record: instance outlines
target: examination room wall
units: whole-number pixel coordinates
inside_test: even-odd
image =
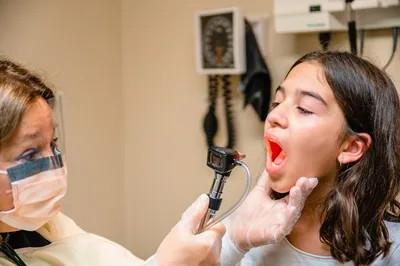
[[[154,253],[162,239],[179,219],[181,214],[199,194],[208,191],[213,174],[205,164],[207,150],[202,125],[202,119],[207,110],[207,78],[195,72],[194,12],[205,9],[238,6],[247,17],[267,16],[264,36],[266,61],[271,72],[274,87],[278,86],[292,62],[305,53],[319,48],[316,34],[286,35],[274,33],[272,14],[272,0],[201,0],[140,1],[136,0],[37,0],[33,1],[13,0],[0,0],[0,53],[18,61],[39,72],[64,93],[64,110],[69,178],[69,191],[64,203],[64,211],[86,230],[105,236],[124,245],[137,255],[144,258]],[[245,153],[255,181],[264,165],[263,126],[251,108],[242,109],[243,97],[236,89],[238,79],[234,78],[233,102],[238,149]],[[389,57],[391,46],[391,33],[387,30],[367,32],[364,54],[380,67]],[[237,169],[228,182],[223,195],[225,205],[232,203],[242,186],[242,171]],[[399,89],[400,85],[400,54],[397,53],[388,71]],[[334,33],[331,48],[347,50],[348,46],[345,33]],[[215,143],[221,145],[226,144],[224,121],[220,102],[218,112],[221,127]]]
[[[120,242],[123,236],[122,182],[122,134],[121,130],[122,112],[121,102],[120,11],[119,1],[103,0],[68,1],[50,0],[20,1],[1,1],[0,3],[0,53],[27,66],[40,74],[59,90],[64,93],[64,114],[65,122],[69,185],[67,197],[64,201],[64,211],[73,218],[82,227],[90,231],[104,235]]]
[[[205,139],[202,129],[202,120],[207,108],[207,78],[195,72],[195,45],[193,16],[195,12],[203,9],[239,6],[246,16],[269,16],[265,35],[267,63],[271,71],[273,82],[273,88],[277,86],[292,63],[303,54],[314,49],[319,49],[317,34],[281,35],[274,32],[272,18],[272,1],[260,0],[225,1],[219,0],[187,1],[178,0],[164,1],[149,0],[145,1],[122,0],[122,58],[124,115],[124,165],[125,177],[126,245],[139,256],[146,257],[155,251],[162,238],[178,220],[183,210],[202,192],[207,192],[212,181],[212,171],[205,166],[206,152]],[[248,155],[247,160],[255,177],[262,168],[264,156],[262,138],[263,124],[257,120],[255,113],[249,108],[242,110],[242,95],[236,92],[233,98],[237,131],[237,148]],[[383,65],[389,57],[392,44],[390,30],[367,32],[364,54],[379,66]],[[234,199],[233,192],[240,192],[240,173],[229,180],[224,193],[225,203]],[[345,33],[332,35],[332,49],[349,49]],[[399,89],[400,52],[388,70]],[[225,145],[225,129],[221,127],[216,144]],[[224,124],[223,115],[219,109],[220,126]],[[227,190],[233,186],[232,192]]]

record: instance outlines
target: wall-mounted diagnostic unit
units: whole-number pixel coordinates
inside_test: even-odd
[[[347,30],[348,16],[346,10],[346,2],[350,2],[351,9],[356,12],[355,18],[358,29],[373,29],[397,27],[400,26],[400,5],[399,0],[356,0],[352,1],[340,0],[274,0],[274,14],[276,31],[279,33],[294,33],[311,32],[334,31],[342,31]]]

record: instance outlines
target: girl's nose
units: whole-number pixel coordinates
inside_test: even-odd
[[[269,124],[269,127],[277,127],[286,128],[288,125],[288,120],[287,115],[288,117],[288,111],[286,107],[285,107],[283,103],[281,103],[270,111],[266,119],[266,120]]]

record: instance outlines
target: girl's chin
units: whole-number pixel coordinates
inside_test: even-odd
[[[271,186],[271,190],[278,193],[288,193],[290,189],[290,187],[284,186],[274,186],[272,183]]]
[[[273,187],[271,187],[271,190],[278,193],[282,194],[289,193],[290,189],[291,188],[276,188],[276,189]]]
[[[285,194],[289,193],[289,192],[291,188],[294,184],[290,185],[289,186],[286,182],[282,182],[282,180],[273,181],[273,179],[270,179],[270,187],[273,192],[281,194]]]

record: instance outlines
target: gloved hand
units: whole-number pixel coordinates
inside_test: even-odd
[[[291,188],[288,196],[278,200],[274,200],[269,197],[271,190],[268,183],[268,175],[265,171],[257,183],[244,202],[232,215],[228,221],[228,232],[229,236],[236,247],[245,252],[254,247],[274,243],[281,240],[290,232],[297,221],[300,217],[305,201],[308,196],[318,183],[318,179],[302,177],[298,179],[294,187]]]
[[[209,229],[199,234],[196,234],[198,230],[201,221],[207,211],[209,200],[208,195],[202,194],[183,214],[181,219],[172,229],[159,246],[155,256],[156,264],[162,266],[167,265],[176,266],[183,265],[187,266],[208,265],[218,265],[219,261],[221,246],[221,239],[225,232],[225,228],[223,224],[220,223],[215,225]]]

